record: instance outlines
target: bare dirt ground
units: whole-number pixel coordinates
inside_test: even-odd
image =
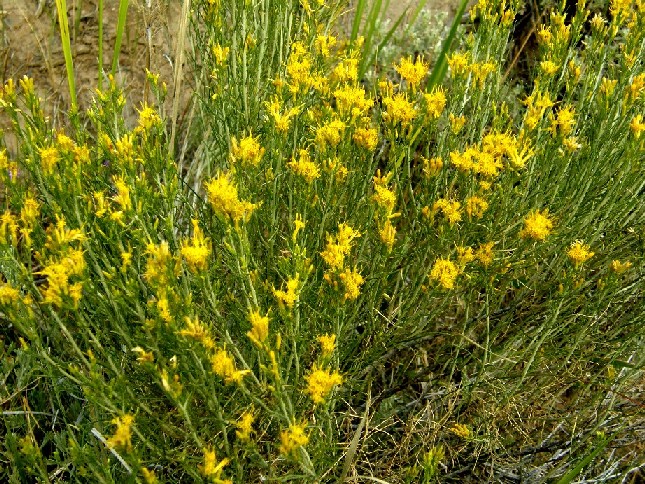
[[[41,0],[0,0],[1,29],[0,36],[0,66],[3,84],[9,78],[18,79],[25,75],[33,78],[48,114],[66,111],[69,101],[66,72],[58,28],[56,8],[53,1]],[[156,1],[149,2],[151,7],[147,8],[144,1],[130,1],[127,25],[119,59],[117,78],[135,105],[144,101],[145,91],[146,68],[158,74],[171,86],[172,79],[176,26],[169,20],[178,17],[180,2]],[[81,108],[88,106],[98,84],[98,9],[96,0],[68,0],[68,15],[79,104]],[[110,70],[115,42],[119,0],[105,0],[104,5],[104,33],[103,52],[104,70]]]

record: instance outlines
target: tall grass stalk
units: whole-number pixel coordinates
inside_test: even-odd
[[[69,25],[67,15],[67,9],[66,0],[56,0],[56,5],[58,16],[59,30],[65,62],[68,85],[72,112],[76,112],[78,108],[77,103],[77,95],[76,90],[72,51],[71,47],[70,38]]]
[[[112,61],[112,70],[111,68],[112,77],[116,75],[117,68],[126,24],[127,20],[127,13],[129,4],[129,0],[120,0],[119,5],[115,43]]]

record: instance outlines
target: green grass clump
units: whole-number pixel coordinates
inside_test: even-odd
[[[13,128],[0,157],[0,294],[3,418],[0,478],[11,481],[228,482],[290,481],[317,482],[421,482],[505,479],[520,475],[535,480],[614,479],[638,465],[638,378],[642,376],[645,208],[644,135],[645,74],[643,63],[645,20],[641,3],[613,2],[610,19],[591,18],[581,3],[574,18],[555,10],[539,31],[538,61],[527,85],[503,78],[517,5],[481,0],[471,11],[478,27],[446,58],[447,75],[430,81],[431,59],[406,53],[376,83],[361,82],[362,42],[335,34],[334,25],[344,5],[318,1],[206,1],[192,3],[191,23],[196,103],[192,131],[178,134],[192,163],[178,165],[170,145],[174,131],[153,106],[143,105],[133,126],[124,121],[125,98],[115,82],[98,92],[94,103],[68,131],[51,129],[29,79],[4,85],[0,103]],[[158,105],[163,103],[166,89],[150,74]]]

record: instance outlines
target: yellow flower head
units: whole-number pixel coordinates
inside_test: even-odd
[[[207,261],[211,251],[210,246],[210,241],[205,236],[199,225],[197,220],[192,220],[193,230],[193,235],[191,239],[183,242],[181,250],[181,254],[184,258],[191,271],[196,272],[199,270],[205,270],[207,265]]]
[[[622,274],[632,267],[633,264],[629,261],[622,262],[619,260],[613,260],[610,266],[612,271],[616,273],[617,274]]]
[[[224,379],[225,383],[240,383],[243,377],[251,371],[247,370],[237,370],[235,364],[234,360],[225,349],[219,349],[211,358],[212,371],[217,375]]]
[[[119,448],[128,452],[132,449],[131,436],[131,426],[134,420],[134,416],[126,414],[121,417],[116,417],[111,421],[116,427],[115,434],[106,441],[111,448]]]
[[[554,226],[553,220],[548,213],[548,209],[543,211],[535,210],[528,214],[524,221],[524,228],[520,233],[520,237],[543,241],[550,235]]]
[[[321,347],[323,356],[326,357],[330,355],[335,350],[336,344],[336,335],[334,334],[330,335],[326,334],[318,336],[317,340]]]
[[[235,137],[231,138],[231,156],[234,161],[240,160],[241,162],[257,166],[265,152],[265,150],[260,144],[257,138],[250,135],[243,138],[238,142]]]
[[[431,279],[438,282],[444,289],[453,289],[455,285],[455,282],[460,273],[458,266],[448,259],[439,258],[435,262],[431,271],[430,276]]]
[[[376,149],[379,140],[378,131],[376,128],[357,128],[353,136],[354,141],[357,145],[370,151],[374,151]]]
[[[316,142],[321,148],[325,148],[327,146],[335,147],[338,145],[342,138],[346,125],[342,120],[332,120],[316,129]]]
[[[387,109],[383,116],[384,120],[394,124],[399,123],[404,127],[408,126],[416,116],[416,109],[413,103],[408,101],[406,93],[398,93],[391,97],[389,96],[384,98],[383,103]]]
[[[0,305],[4,305],[7,306],[11,305],[16,302],[19,301],[19,297],[20,293],[17,289],[11,286],[10,284],[0,283]]]
[[[248,319],[252,327],[252,329],[246,333],[250,340],[259,347],[261,347],[268,337],[269,331],[269,319],[268,315],[262,316],[258,310],[254,310],[249,313]]]
[[[461,221],[462,217],[461,208],[461,203],[457,201],[441,198],[434,203],[433,208],[433,212],[441,211],[446,219],[449,221],[450,225],[453,225],[457,222]]]
[[[381,240],[386,246],[389,252],[391,251],[395,242],[396,233],[396,229],[388,218],[383,225],[379,230],[379,236]]]
[[[198,467],[203,476],[211,479],[218,484],[231,481],[224,481],[221,479],[221,475],[225,466],[229,464],[230,461],[227,457],[219,462],[217,460],[215,450],[204,448],[203,450],[204,460],[204,464]]]
[[[279,304],[282,306],[286,306],[290,309],[292,309],[299,298],[300,286],[300,282],[299,278],[300,276],[297,272],[294,277],[287,280],[286,287],[286,291],[273,289],[274,296],[278,299]]]
[[[209,201],[214,210],[224,217],[229,217],[236,223],[241,220],[246,220],[258,206],[250,202],[239,200],[237,188],[230,179],[228,174],[219,174],[214,178],[205,184]]]
[[[423,94],[426,102],[426,110],[429,116],[435,119],[441,116],[446,104],[446,97],[443,88],[439,87],[433,89],[431,93]]]
[[[475,257],[484,267],[488,267],[492,263],[494,259],[494,254],[493,250],[494,242],[489,242],[480,244],[478,248],[475,252]]]
[[[360,232],[354,230],[352,227],[345,223],[341,223],[338,228],[338,234],[334,237],[327,234],[327,244],[325,250],[321,254],[323,259],[333,270],[342,269],[344,264],[344,258],[351,250],[354,239],[361,236]]]
[[[443,167],[443,161],[441,157],[435,157],[430,159],[423,158],[423,171],[424,175],[428,178],[438,175]]]
[[[300,148],[299,153],[299,157],[297,161],[294,157],[287,165],[294,173],[304,178],[308,184],[313,182],[313,181],[321,176],[320,169],[316,163],[312,162],[308,151]]]
[[[360,287],[364,281],[363,277],[355,270],[345,269],[339,276],[345,287],[346,292],[344,296],[345,300],[353,300],[357,299],[360,294]]]
[[[309,437],[306,433],[307,424],[304,422],[299,424],[295,423],[291,424],[288,429],[282,431],[280,436],[281,440],[280,452],[284,455],[294,455],[297,450],[309,442]]]
[[[478,196],[473,196],[466,199],[466,212],[469,217],[481,218],[489,206],[488,202],[484,199]]]
[[[567,255],[574,264],[576,268],[577,267],[591,258],[595,254],[590,249],[589,245],[585,244],[580,240],[577,240],[572,243],[568,251],[567,250]]]
[[[307,386],[306,392],[309,394],[315,404],[319,404],[324,402],[325,398],[329,395],[335,386],[342,384],[343,380],[342,376],[336,371],[332,372],[329,370],[314,366],[311,373],[306,376]]]
[[[426,75],[428,71],[428,64],[424,62],[421,58],[417,58],[416,62],[412,62],[411,56],[407,58],[402,58],[399,65],[394,68],[400,74],[403,79],[407,81],[410,86],[414,89],[419,85],[421,81]]]
[[[460,437],[466,440],[467,440],[472,437],[472,433],[468,426],[464,424],[455,424],[450,429],[451,432]]]
[[[249,442],[251,434],[253,431],[252,425],[255,419],[254,415],[252,411],[244,411],[235,425],[237,429],[236,434],[237,438],[244,442]]]

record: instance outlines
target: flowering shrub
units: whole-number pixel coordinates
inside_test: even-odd
[[[573,18],[555,10],[539,31],[539,58],[525,93],[514,100],[504,73],[509,35],[519,5],[482,0],[472,9],[479,27],[448,59],[449,75],[441,85],[428,85],[429,60],[404,53],[389,76],[370,86],[357,77],[362,48],[331,33],[338,6],[302,0],[261,7],[248,2],[195,2],[196,39],[208,46],[199,60],[209,76],[198,101],[205,115],[191,167],[178,167],[169,151],[164,121],[153,106],[142,106],[136,126],[127,126],[122,115],[125,99],[115,83],[98,93],[83,122],[55,132],[45,118],[30,79],[6,82],[0,100],[15,139],[0,154],[0,303],[5,373],[16,389],[5,396],[4,475],[16,479],[107,480],[257,482],[264,478],[335,482],[352,473],[402,481],[441,476],[457,479],[464,465],[482,479],[495,472],[471,456],[494,455],[517,467],[526,447],[567,448],[573,460],[545,468],[538,457],[528,465],[557,476],[575,467],[591,445],[607,446],[621,412],[616,400],[641,364],[644,227],[642,114],[645,92],[642,50],[645,18],[641,2],[613,1],[610,21],[590,14],[581,2]],[[152,78],[160,103],[165,92]],[[18,369],[33,367],[32,381]],[[267,36],[288,35],[281,45]],[[249,30],[260,15],[262,29]],[[391,450],[406,445],[404,456]]]

